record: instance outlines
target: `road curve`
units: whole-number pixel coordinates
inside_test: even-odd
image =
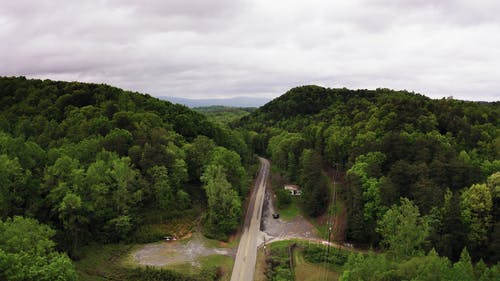
[[[231,277],[231,281],[253,281],[256,262],[257,250],[257,241],[260,230],[263,203],[269,170],[270,165],[268,160],[259,157],[261,164],[260,170],[255,185],[254,190],[250,199],[244,225],[243,232],[240,240],[236,257]]]

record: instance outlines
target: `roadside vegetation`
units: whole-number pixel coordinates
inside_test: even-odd
[[[393,205],[377,224],[377,231],[381,236],[384,251],[376,253],[372,251],[366,252],[349,251],[325,245],[297,240],[276,242],[266,245],[265,256],[266,267],[264,270],[267,280],[324,280],[329,277],[343,281],[354,280],[465,280],[469,281],[482,280],[497,280],[500,276],[500,264],[488,267],[481,259],[478,263],[473,262],[466,248],[462,250],[459,260],[455,262],[450,261],[447,257],[442,257],[433,249],[427,252],[424,248],[430,227],[425,217],[420,214],[417,206],[411,201],[407,199],[402,199],[399,205]]]
[[[350,253],[345,250],[334,248],[327,249],[325,245],[319,244],[302,240],[288,240],[284,241],[274,242],[266,246],[265,254],[260,258],[265,260],[266,267],[261,269],[268,280],[302,280],[306,281],[323,280],[327,277],[331,280],[337,280],[341,273]]]

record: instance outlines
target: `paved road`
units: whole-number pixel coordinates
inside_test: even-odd
[[[231,281],[253,281],[256,262],[258,237],[260,234],[260,228],[262,213],[262,209],[269,170],[269,161],[263,158],[259,158],[261,166],[249,204],[245,219],[244,229],[240,240],[231,278]]]

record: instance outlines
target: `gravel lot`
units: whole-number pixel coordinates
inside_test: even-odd
[[[213,248],[207,247],[204,239],[201,234],[196,234],[188,241],[159,242],[150,244],[146,244],[132,253],[133,261],[139,265],[156,266],[164,266],[172,264],[186,263],[190,263],[194,266],[198,266],[197,258],[212,255],[222,255],[235,256],[235,249],[219,248]]]
[[[266,242],[277,240],[282,240],[294,238],[319,239],[315,232],[314,226],[308,221],[300,215],[292,220],[290,221],[285,221],[280,218],[278,219],[273,219],[272,214],[275,213],[273,204],[272,195],[268,190],[266,193],[263,210],[263,216],[261,224],[261,231],[264,233]]]

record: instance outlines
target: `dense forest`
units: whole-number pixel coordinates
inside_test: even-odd
[[[303,192],[300,205],[304,213],[312,219],[339,210],[330,206],[332,175],[339,187],[338,194],[347,214],[346,240],[354,245],[377,249],[378,253],[345,255],[342,280],[393,280],[410,279],[420,276],[422,280],[494,280],[500,273],[500,102],[467,102],[450,98],[435,100],[413,93],[385,89],[369,90],[332,89],[315,86],[297,87],[256,110],[220,108],[199,109],[202,113],[146,95],[122,90],[109,85],[2,77],[0,81],[0,280],[78,280],[73,261],[82,258],[81,248],[89,244],[154,242],[162,238],[162,233],[149,232],[143,227],[148,221],[178,218],[194,211],[200,215],[204,236],[226,241],[242,222],[243,202],[248,195],[249,180],[256,167],[256,155],[267,156],[286,180],[300,185]],[[187,276],[167,270],[135,269],[126,272],[122,280],[215,280],[216,271],[203,272],[198,276]]]
[[[162,237],[144,235],[139,228],[152,209],[157,211],[155,216],[162,219],[182,216],[195,205],[204,205],[203,229],[207,236],[224,240],[237,226],[242,213],[241,202],[247,196],[248,186],[247,168],[255,161],[245,141],[246,135],[210,121],[203,115],[180,105],[176,105],[148,96],[104,85],[44,80],[30,80],[20,78],[0,78],[0,280],[74,280],[77,276],[66,252],[72,260],[80,258],[80,248],[88,243],[141,242],[157,241]]]
[[[291,182],[301,184],[303,191],[302,209],[312,217],[320,216],[327,210],[329,193],[327,171],[334,170],[342,189],[339,193],[347,209],[348,220],[346,237],[349,242],[381,248],[388,248],[381,231],[381,224],[385,215],[391,207],[399,207],[402,198],[410,200],[428,227],[421,240],[420,247],[427,252],[433,249],[440,255],[455,261],[459,260],[463,249],[467,249],[474,261],[481,259],[490,263],[498,263],[500,251],[500,102],[467,102],[451,98],[435,100],[414,93],[384,89],[366,90],[333,89],[316,86],[296,87],[232,125],[250,131],[252,148],[258,153],[269,156],[273,162]]]

